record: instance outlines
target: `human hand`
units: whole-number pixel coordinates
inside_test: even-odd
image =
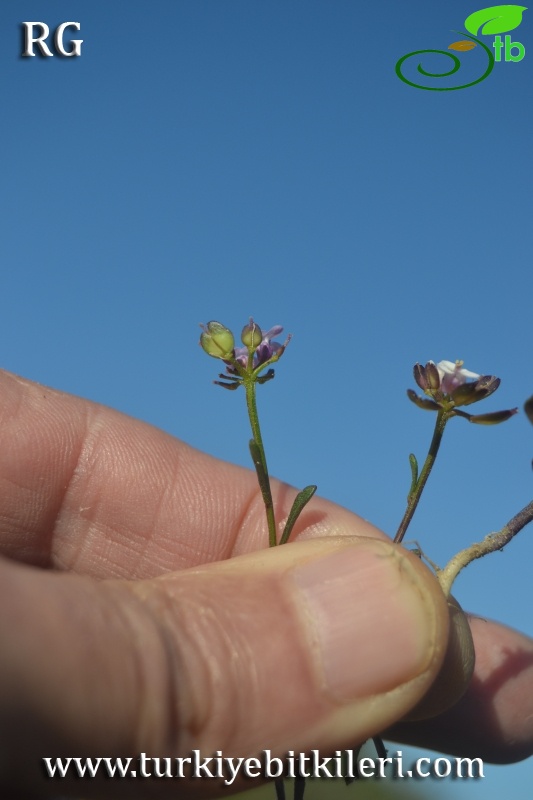
[[[447,606],[435,580],[421,562],[362,519],[317,497],[298,520],[295,543],[265,551],[264,512],[254,473],[213,459],[155,429],[110,410],[3,373],[0,377],[0,633],[0,731],[5,742],[0,767],[0,783],[28,798],[31,792],[113,797],[123,787],[130,796],[175,796],[176,782],[160,780],[51,782],[43,776],[42,756],[187,756],[196,748],[206,755],[253,756],[268,748],[274,754],[349,748],[395,724],[415,705],[435,679],[447,644]],[[494,623],[473,619],[478,663],[470,691],[454,709],[431,723],[402,723],[389,733],[430,748],[504,761],[529,756],[533,742],[533,642]],[[215,796],[223,791],[220,781],[192,780],[184,790],[188,796]],[[276,507],[287,514],[295,492],[273,481]]]

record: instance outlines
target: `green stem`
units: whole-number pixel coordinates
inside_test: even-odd
[[[277,546],[277,540],[273,501],[271,492],[266,459],[260,428],[257,411],[256,396],[256,385],[255,380],[248,380],[245,378],[243,382],[245,387],[246,395],[247,408],[251,426],[253,439],[257,447],[261,460],[265,477],[262,488],[262,493],[264,502],[269,535],[269,547]]]
[[[444,429],[450,415],[445,411],[438,412],[433,436],[426,459],[414,488],[409,494],[406,511],[394,539],[394,543],[400,543],[403,539],[419,502],[422,493],[435,461],[441,442]]]

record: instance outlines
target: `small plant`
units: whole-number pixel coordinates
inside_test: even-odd
[[[275,372],[270,366],[281,358],[290,340],[290,335],[283,345],[271,339],[283,331],[282,326],[275,326],[268,331],[262,331],[252,318],[241,332],[242,347],[235,347],[233,334],[220,323],[213,321],[206,325],[200,338],[200,344],[208,355],[221,359],[226,364],[226,372],[219,375],[220,380],[214,383],[232,391],[243,385],[246,395],[246,404],[252,432],[252,438],[249,442],[249,448],[256,472],[265,507],[270,547],[286,543],[301,512],[316,491],[316,485],[309,485],[297,494],[281,535],[278,541],[267,463],[261,433],[257,410],[256,389],[257,384],[263,384],[274,378]]]
[[[268,469],[257,410],[256,387],[273,379],[275,375],[272,365],[282,357],[290,340],[290,335],[283,344],[274,340],[284,329],[278,325],[265,332],[251,319],[241,332],[241,346],[235,346],[234,334],[220,322],[212,321],[203,326],[200,343],[206,354],[221,360],[225,366],[225,372],[219,374],[216,384],[229,390],[244,388],[252,435],[249,446],[265,508],[269,547],[274,547],[288,542],[297,519],[316,491],[317,486],[309,485],[298,493],[281,532],[277,530]],[[393,541],[400,546],[411,522],[436,459],[447,423],[455,416],[476,424],[493,425],[504,422],[517,413],[518,408],[475,415],[462,410],[489,397],[499,388],[500,379],[494,376],[477,374],[464,368],[462,361],[442,361],[436,364],[430,360],[424,367],[418,363],[414,365],[414,378],[424,396],[417,395],[411,388],[407,392],[409,399],[421,409],[436,412],[435,428],[426,458],[420,472],[416,455],[410,454],[411,479],[406,508]],[[489,533],[481,542],[473,544],[457,553],[442,570],[427,559],[448,601],[451,624],[450,636],[463,651],[462,674],[459,680],[446,669],[446,659],[440,676],[409,719],[419,719],[434,716],[454,704],[465,691],[474,669],[474,649],[468,621],[458,603],[450,594],[453,583],[460,571],[472,561],[496,550],[500,550],[526,525],[533,520],[533,500],[509,521],[500,531]],[[304,796],[305,778],[295,778],[294,800],[300,800]],[[283,779],[275,781],[277,800],[285,800]],[[533,396],[525,404],[526,414],[533,424]],[[373,741],[380,755],[387,755],[382,741],[377,736]],[[361,748],[360,744],[354,749],[355,759]]]
[[[412,478],[407,500],[407,507],[394,539],[394,543],[401,543],[409,526],[438,453],[447,422],[453,417],[460,417],[472,423],[487,425],[494,425],[505,421],[517,413],[518,408],[475,415],[463,411],[460,407],[480,402],[494,393],[500,385],[500,379],[494,376],[482,376],[464,369],[462,361],[441,361],[438,365],[430,361],[424,366],[417,363],[414,368],[414,379],[427,397],[419,397],[411,388],[407,392],[409,399],[420,408],[437,412],[434,433],[424,465],[419,475],[417,460],[413,453],[409,456]],[[450,594],[451,587],[460,570],[473,560],[503,547],[513,536],[507,537],[500,530],[499,534],[489,534],[481,544],[475,544],[457,554],[443,570],[432,565],[446,597]]]

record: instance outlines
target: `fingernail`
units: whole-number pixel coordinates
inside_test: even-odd
[[[292,571],[293,582],[297,588],[311,642],[326,689],[337,700],[345,701],[385,692],[404,683],[425,671],[432,657],[436,631],[436,611],[432,597],[426,592],[411,565],[391,543],[365,541],[362,545],[357,544],[299,566]]]

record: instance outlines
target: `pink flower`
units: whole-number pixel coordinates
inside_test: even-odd
[[[451,394],[457,387],[466,383],[468,379],[478,380],[482,375],[470,371],[463,368],[464,362],[459,360],[453,362],[444,360],[436,364],[440,379],[440,390],[446,394]]]
[[[411,388],[407,392],[409,399],[419,407],[428,410],[443,412],[451,416],[457,415],[479,424],[497,424],[508,419],[516,413],[517,409],[474,415],[462,411],[459,407],[473,404],[487,398],[497,390],[500,384],[500,379],[490,375],[480,375],[465,369],[462,361],[451,362],[444,360],[436,364],[431,360],[424,366],[418,363],[414,366],[414,379],[427,397],[418,396]]]

